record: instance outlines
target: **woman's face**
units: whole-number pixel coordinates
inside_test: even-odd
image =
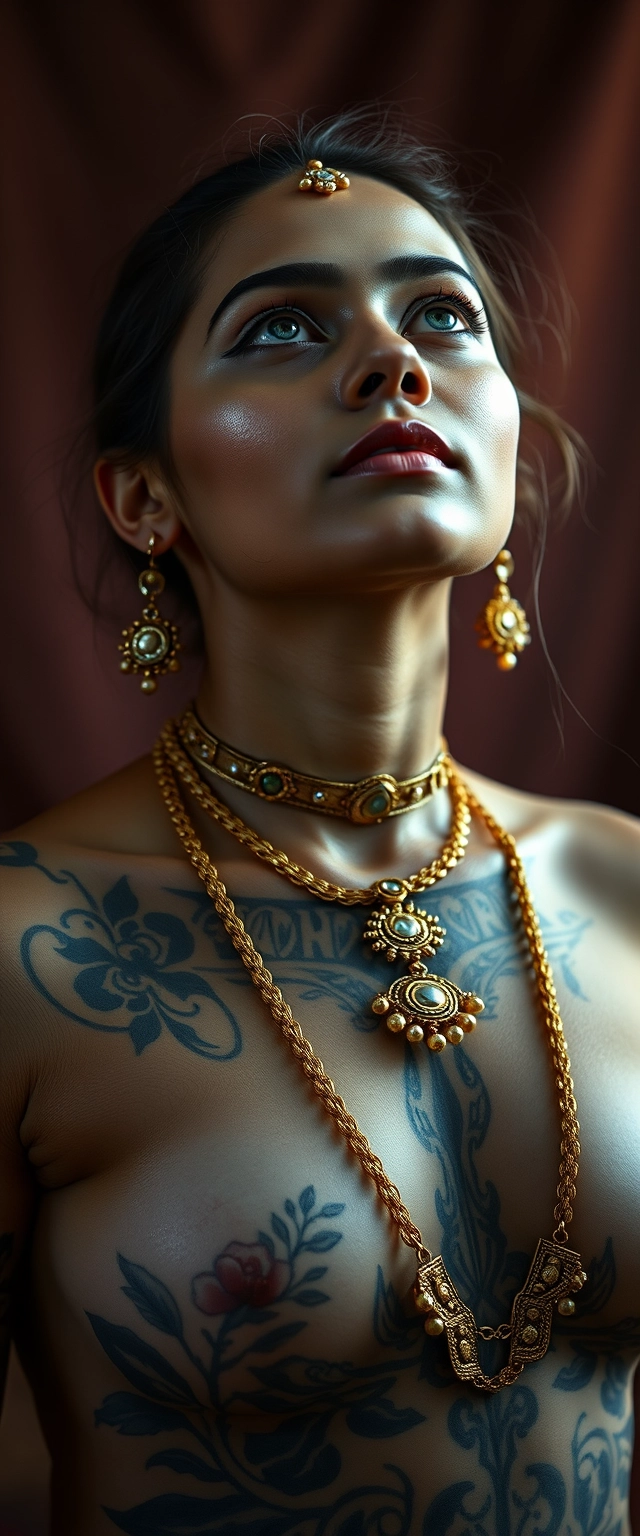
[[[497,358],[479,295],[456,243],[425,209],[388,185],[355,174],[350,189],[327,197],[297,191],[297,174],[253,196],[238,210],[213,253],[203,289],[177,344],[171,371],[170,446],[181,488],[183,517],[204,563],[238,591],[267,596],[384,590],[469,572],[487,564],[504,542],[512,520],[519,413],[514,389]]]

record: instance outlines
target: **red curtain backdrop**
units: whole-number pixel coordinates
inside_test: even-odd
[[[216,164],[225,132],[244,113],[328,112],[366,100],[401,104],[423,138],[456,152],[462,167],[480,166],[479,207],[528,204],[532,259],[552,267],[533,223],[557,255],[575,308],[571,364],[563,384],[552,339],[537,370],[539,385],[588,440],[595,466],[584,511],[550,535],[539,597],[548,649],[567,695],[563,736],[556,723],[552,674],[538,639],[513,676],[503,676],[474,645],[473,619],[490,586],[488,574],[460,584],[454,600],[449,739],[460,760],[522,788],[640,809],[640,730],[636,700],[640,641],[638,365],[640,346],[638,171],[640,160],[640,6],[636,0],[452,0],[400,8],[380,0],[87,0],[4,0],[0,54],[5,236],[2,251],[2,487],[2,822],[9,826],[111,771],[148,748],[161,721],[193,688],[195,663],[150,700],[118,673],[115,642],[120,623],[138,612],[134,577],[119,583],[119,622],[97,624],[75,588],[60,499],[60,466],[87,405],[86,379],[97,318],[122,253],[136,232],[199,172]],[[531,602],[531,560],[526,538],[517,534],[515,594]],[[86,497],[86,537],[90,545],[98,519]]]

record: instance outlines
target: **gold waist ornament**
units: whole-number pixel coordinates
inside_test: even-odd
[[[412,1295],[428,1335],[445,1334],[453,1370],[460,1379],[491,1394],[514,1382],[526,1365],[542,1358],[549,1347],[554,1306],[565,1319],[575,1313],[574,1295],[586,1281],[580,1254],[568,1247],[568,1228],[572,1219],[580,1150],[577,1111],[567,1049],[551,969],[515,839],[505,831],[465,785],[449,759],[447,765],[454,810],[451,834],[439,858],[405,882],[377,882],[377,886],[354,892],[317,879],[255,833],[219,802],[220,813],[211,811],[206,802],[211,795],[180,748],[173,726],[168,724],[157,741],[153,756],[158,782],[174,828],[249,975],[319,1099],[376,1189],[406,1245],[416,1253],[417,1272]],[[560,1161],[552,1238],[539,1240],[524,1286],[514,1299],[510,1321],[494,1329],[479,1326],[455,1289],[440,1255],[432,1256],[399,1193],[333,1084],[250,938],[213,863],[204,850],[182,802],[174,769],[201,805],[239,839],[266,861],[295,882],[328,900],[342,899],[345,904],[374,901],[386,883],[420,889],[444,876],[433,872],[436,866],[445,872],[464,855],[471,811],[483,822],[503,854],[518,903],[537,985],[540,1009],[558,1097],[560,1124]],[[488,1376],[480,1366],[477,1337],[509,1340],[509,1360],[496,1375]]]
[[[177,720],[178,732],[185,748],[201,770],[205,770],[268,801],[283,803],[319,813],[349,819],[358,824],[375,824],[418,807],[438,789],[446,787],[448,780],[446,745],[423,773],[405,780],[396,780],[393,775],[384,773],[353,782],[333,781],[301,773],[281,764],[258,759],[236,749],[216,737],[203,726],[193,708],[188,708]]]

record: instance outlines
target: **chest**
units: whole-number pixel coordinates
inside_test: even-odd
[[[414,1263],[353,1156],[327,1116],[248,979],[206,898],[191,887],[164,892],[162,910],[136,898],[122,884],[97,913],[82,913],[34,935],[28,959],[63,1023],[55,1091],[34,1101],[32,1154],[45,1192],[41,1215],[42,1264],[73,1309],[113,1297],[123,1274],[119,1254],[167,1287],[179,1309],[225,1320],[236,1304],[272,1307],[276,1298],[297,1294],[298,1317],[313,1347],[346,1347],[365,1361],[370,1356],[376,1292],[382,1282],[403,1297],[413,1277]],[[405,1045],[371,1009],[371,999],[399,971],[362,945],[362,913],[296,899],[254,898],[237,904],[248,930],[432,1250],[441,1249],[452,1277],[482,1323],[502,1323],[540,1235],[551,1235],[558,1161],[559,1115],[533,984],[501,877],[438,892],[437,909],[447,940],[433,966],[486,1004],[475,1034],[439,1055]],[[594,921],[588,913],[542,913],[546,941],[557,979],[579,1103],[583,1148],[571,1240],[586,1260],[608,1264],[608,1280],[599,1297],[609,1316],[630,1305],[638,1282],[633,1203],[640,1163],[636,1118],[637,1060],[625,1010],[626,977],[611,958],[594,963]]]

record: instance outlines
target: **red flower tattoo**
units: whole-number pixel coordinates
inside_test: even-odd
[[[281,1296],[291,1279],[291,1267],[289,1263],[275,1257],[265,1244],[232,1241],[214,1261],[213,1270],[199,1273],[192,1281],[192,1299],[196,1307],[206,1315],[213,1316],[232,1311],[244,1304],[256,1307],[266,1306]]]

